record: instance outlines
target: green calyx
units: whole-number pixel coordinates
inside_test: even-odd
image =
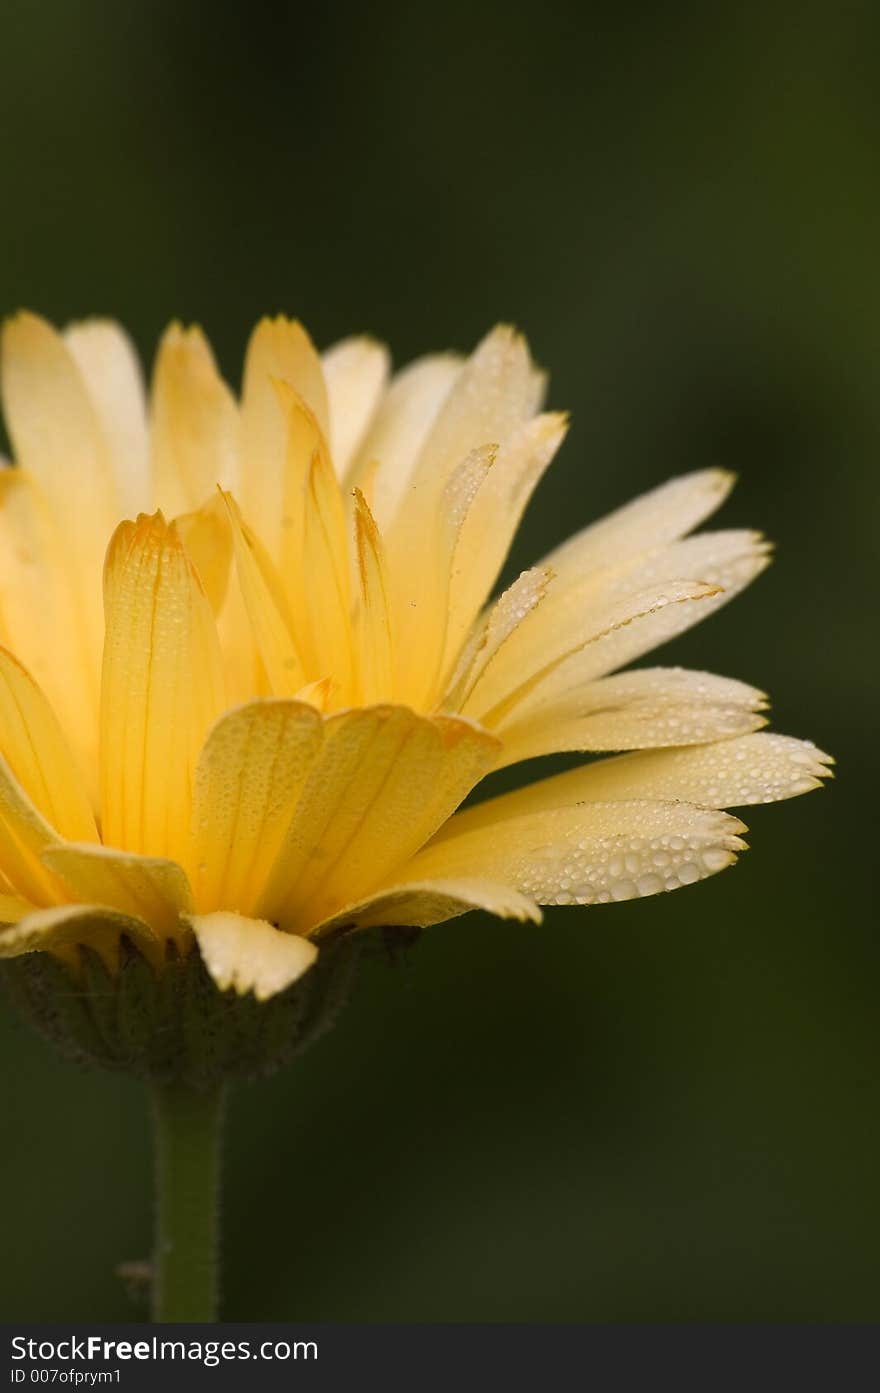
[[[159,972],[127,941],[123,939],[119,973],[111,974],[95,952],[82,948],[80,971],[75,974],[48,953],[33,953],[0,962],[4,982],[19,1011],[68,1056],[80,1061],[129,1072],[161,1084],[176,1084],[201,1090],[213,1088],[226,1079],[263,1076],[276,1070],[308,1046],[333,1024],[347,997],[359,948],[355,938],[342,938],[322,949],[314,965],[288,989],[265,1002],[216,988],[197,953],[170,957]]]

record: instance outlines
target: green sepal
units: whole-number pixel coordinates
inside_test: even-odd
[[[47,953],[32,953],[0,962],[0,973],[18,1010],[64,1053],[78,1061],[127,1072],[162,1083],[179,1083],[195,1089],[211,1088],[226,1079],[269,1075],[303,1050],[333,1024],[348,995],[359,950],[356,937],[342,937],[322,948],[314,965],[288,989],[265,1002],[217,988],[196,951],[182,958],[172,951],[161,970],[157,972],[128,939],[121,942],[119,973],[111,973],[96,953],[82,947],[78,972]]]

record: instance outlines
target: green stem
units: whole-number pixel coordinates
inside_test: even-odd
[[[219,1202],[221,1131],[223,1093],[221,1088],[203,1092],[175,1085],[156,1084],[152,1089],[156,1151],[156,1237],[153,1274],[153,1320],[168,1322],[209,1322],[217,1319],[219,1238]]]

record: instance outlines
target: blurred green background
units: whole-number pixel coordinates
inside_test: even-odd
[[[520,323],[552,377],[551,404],[573,408],[574,430],[532,507],[509,569],[520,569],[571,530],[670,475],[715,462],[742,474],[721,523],[760,525],[779,543],[778,564],[732,607],[662,652],[662,659],[736,675],[772,692],[776,726],[834,751],[840,778],[828,791],[774,809],[748,809],[752,848],[735,871],[684,893],[600,910],[551,910],[540,929],[471,916],[430,932],[403,963],[371,958],[341,1026],[296,1068],[234,1095],[227,1150],[225,1318],[415,1320],[878,1320],[880,952],[875,926],[876,640],[872,598],[877,552],[880,320],[877,60],[880,12],[872,3],[612,6],[579,2],[249,6],[157,0],[141,5],[42,3],[2,9],[0,309],[29,305],[59,322],[100,311],[125,320],[146,355],[171,316],[201,321],[234,381],[248,327],[265,310],[297,313],[321,344],[365,328],[388,340],[398,362],[435,347],[468,347],[500,317]],[[138,1085],[66,1065],[4,1009],[0,1018],[1,1315],[7,1319],[127,1319],[133,1312],[112,1268],[149,1250],[152,1195],[147,1111]]]

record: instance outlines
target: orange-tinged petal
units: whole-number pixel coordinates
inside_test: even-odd
[[[393,653],[392,618],[389,599],[389,583],[382,539],[365,498],[357,487],[354,491],[355,503],[355,540],[360,592],[357,631],[359,646],[359,699],[365,704],[380,700],[392,691]]]

